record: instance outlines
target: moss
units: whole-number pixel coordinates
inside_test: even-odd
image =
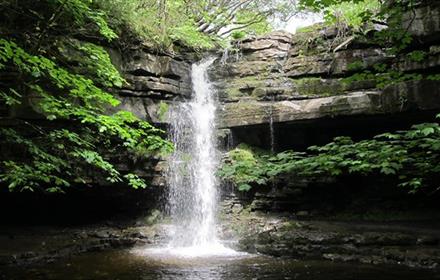
[[[230,85],[225,89],[226,95],[230,98],[244,97],[251,96],[256,88],[265,87],[264,78],[260,76],[247,76],[232,81]]]
[[[347,70],[352,71],[358,71],[364,69],[364,62],[361,60],[357,60],[353,61],[354,62],[348,64],[347,66]]]
[[[159,120],[163,122],[164,121],[166,120],[167,114],[169,110],[169,105],[166,103],[162,101],[159,104],[158,112],[157,112]]]
[[[313,96],[315,95],[320,96],[331,96],[338,95],[345,92],[347,89],[347,85],[343,83],[339,80],[334,79],[332,80],[327,80],[315,77],[310,78],[305,78],[293,80],[296,90],[300,95]]]
[[[236,87],[230,87],[232,88],[227,88],[226,87],[225,92],[228,98],[237,98],[246,96],[248,94],[246,94],[241,91]]]

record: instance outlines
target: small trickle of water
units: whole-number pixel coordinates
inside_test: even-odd
[[[172,140],[175,146],[175,151],[169,161],[169,167],[167,178],[170,189],[168,200],[169,202],[168,209],[172,218],[174,227],[173,232],[170,232],[170,239],[167,251],[181,256],[200,256],[233,254],[234,251],[223,246],[217,238],[215,216],[217,208],[217,181],[215,175],[219,162],[219,153],[216,147],[215,132],[215,117],[216,105],[214,93],[208,78],[207,70],[215,59],[211,58],[193,65],[192,70],[193,99],[189,102],[180,105],[172,111],[170,115]]]
[[[228,61],[229,57],[229,48],[225,48],[223,51],[223,53],[220,61],[221,65],[226,65]]]
[[[270,144],[271,152],[274,153],[275,151],[275,134],[274,125],[273,114],[274,116],[273,108],[274,96],[272,96],[271,99],[271,103],[269,109],[269,120],[270,138]]]

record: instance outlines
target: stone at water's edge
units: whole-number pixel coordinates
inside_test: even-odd
[[[300,211],[291,215],[251,211],[250,207],[243,207],[238,200],[228,200],[223,203],[222,214],[222,233],[224,237],[238,240],[237,249],[252,253],[257,253],[280,257],[291,257],[303,260],[310,259],[323,259],[374,264],[389,264],[413,267],[435,269],[440,268],[440,229],[434,225],[416,224],[412,222],[408,223],[390,222],[371,222],[348,221],[344,222],[307,220],[308,212]]]
[[[90,225],[91,226],[71,227],[61,229],[56,227],[34,227],[25,229],[18,227],[13,227],[1,228],[0,235],[0,242],[2,246],[0,249],[0,272],[3,268],[2,266],[52,263],[63,258],[68,258],[80,254],[108,250],[118,248],[126,248],[153,243],[158,235],[162,233],[160,228],[152,226],[146,227],[124,226],[122,230],[120,225],[116,226]]]

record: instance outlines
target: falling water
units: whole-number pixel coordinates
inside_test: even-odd
[[[219,154],[216,147],[215,130],[215,116],[216,106],[214,92],[208,79],[207,70],[215,59],[210,58],[192,66],[193,97],[191,101],[180,105],[172,111],[170,115],[172,139],[175,145],[175,151],[170,160],[167,178],[170,189],[168,201],[169,212],[173,220],[174,230],[170,234],[169,249],[178,254],[193,256],[227,254],[235,252],[221,245],[217,237],[215,216],[217,207],[217,181],[215,175],[219,162]]]
[[[229,48],[224,48],[222,56],[220,61],[221,65],[226,65],[228,61],[229,57]]]
[[[275,133],[274,129],[273,110],[274,96],[272,96],[271,99],[271,103],[269,109],[269,120],[270,138],[270,142],[271,152],[274,153],[275,151]]]

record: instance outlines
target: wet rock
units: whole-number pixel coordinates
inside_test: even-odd
[[[298,217],[306,217],[310,215],[311,214],[307,211],[299,211],[294,214]]]
[[[428,236],[421,236],[417,238],[416,243],[416,244],[421,245],[438,245],[440,240],[439,239],[438,237]]]
[[[110,236],[108,231],[98,231],[96,232],[91,234],[92,237],[101,238],[109,238]]]

